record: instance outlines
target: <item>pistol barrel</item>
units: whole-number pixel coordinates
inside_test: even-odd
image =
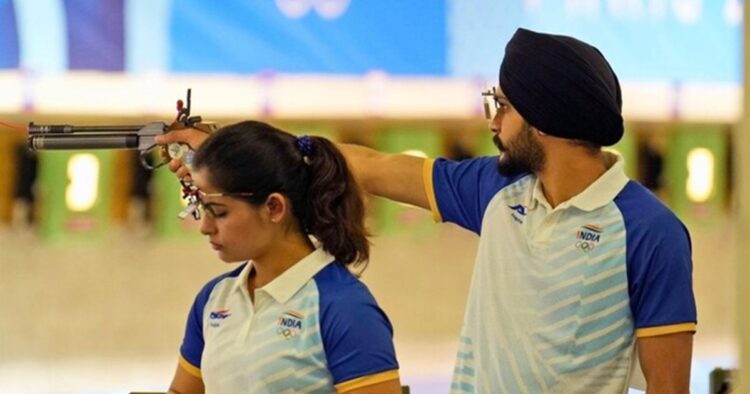
[[[126,135],[76,135],[75,137],[67,135],[37,135],[29,137],[29,147],[33,150],[62,150],[85,149],[138,149],[139,138],[136,134]]]
[[[143,125],[121,125],[89,126],[57,125],[37,125],[30,123],[27,129],[30,134],[67,134],[79,132],[86,133],[112,133],[137,132],[145,126]]]

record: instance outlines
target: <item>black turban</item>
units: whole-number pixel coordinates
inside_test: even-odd
[[[620,86],[617,77],[602,54],[595,47],[571,37],[539,33],[524,29],[518,29],[507,45],[499,74],[500,87],[510,102],[527,122],[544,133],[564,138],[589,141],[602,146],[611,146],[619,141],[624,131],[621,110],[622,103]]]

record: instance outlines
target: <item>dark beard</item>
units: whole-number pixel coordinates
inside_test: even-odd
[[[508,177],[514,177],[522,174],[531,172],[528,166],[521,162],[512,158],[508,157],[507,153],[503,153],[499,158],[497,164],[497,171],[502,175]]]
[[[509,146],[504,146],[502,142],[497,135],[493,136],[492,140],[501,153],[497,165],[497,169],[500,174],[507,177],[512,177],[526,173],[537,172],[544,168],[546,158],[540,145],[533,140],[531,128],[527,127],[523,131]]]

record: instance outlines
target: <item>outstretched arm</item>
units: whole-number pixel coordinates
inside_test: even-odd
[[[402,154],[390,154],[377,151],[363,146],[348,144],[337,144],[347,161],[356,179],[365,190],[372,194],[423,208],[430,209],[423,179],[423,168],[425,159]]]
[[[365,191],[378,196],[428,209],[430,209],[423,179],[423,171],[424,159],[408,155],[383,153],[363,146],[348,144],[337,144],[347,161],[355,177]],[[192,129],[182,129],[172,131],[156,138],[156,143],[163,145],[176,142],[186,143],[193,149],[197,149],[209,135],[204,132]],[[180,178],[188,176],[188,170],[178,159],[171,161],[169,167]]]

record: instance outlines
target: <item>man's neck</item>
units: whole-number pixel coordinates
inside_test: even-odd
[[[552,208],[576,196],[585,190],[608,170],[607,159],[602,151],[596,154],[579,154],[551,154],[547,156],[547,161],[544,169],[536,174],[541,183],[543,194]]]

